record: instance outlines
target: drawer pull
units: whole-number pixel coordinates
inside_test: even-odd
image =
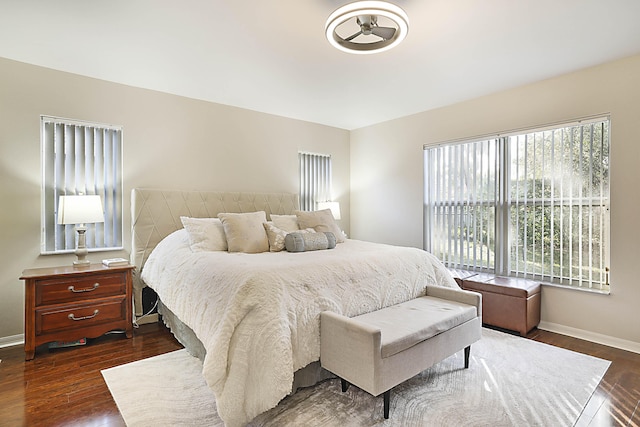
[[[98,315],[99,311],[98,309],[95,309],[93,315],[85,316],[77,318],[76,318],[74,314],[72,313],[68,315],[68,318],[74,321],[78,321],[90,319],[95,317]]]
[[[90,292],[95,290],[99,287],[99,283],[95,283],[92,288],[77,289],[77,291],[73,285],[72,285],[68,287],[68,290],[74,293]]]

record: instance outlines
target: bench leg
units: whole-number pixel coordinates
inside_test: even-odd
[[[388,390],[383,394],[384,408],[384,417],[385,419],[389,419],[389,415],[390,397],[390,391],[392,390]]]
[[[464,349],[465,368],[465,369],[469,367],[469,362],[471,346],[469,346]]]
[[[346,392],[349,386],[349,384],[345,379],[341,378],[341,386],[342,392]]]

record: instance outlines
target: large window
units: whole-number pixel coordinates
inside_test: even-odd
[[[316,211],[318,202],[332,201],[332,191],[331,187],[332,181],[332,169],[331,156],[322,154],[299,152],[300,196],[301,210],[310,211]]]
[[[584,121],[472,141],[425,147],[425,248],[435,254],[449,267],[490,272],[501,275],[530,278],[556,284],[608,292],[609,220],[609,119],[598,118]]]
[[[61,225],[56,222],[59,199],[61,195],[74,195],[83,194],[100,196],[105,216],[105,223],[87,224],[86,245],[91,250],[122,249],[122,127],[99,124],[42,116],[41,121],[42,177],[42,253],[62,253],[74,251],[76,243],[76,235],[73,225]]]

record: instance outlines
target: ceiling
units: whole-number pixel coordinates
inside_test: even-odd
[[[0,0],[0,57],[120,83],[255,110],[351,130],[529,83],[627,56],[640,53],[640,0],[396,0],[409,16],[410,28],[406,41],[391,51],[369,55],[352,55],[336,50],[325,40],[324,25],[329,14],[349,0],[31,0]]]

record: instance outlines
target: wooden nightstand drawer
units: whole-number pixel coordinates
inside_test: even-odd
[[[107,275],[104,274],[75,279],[66,278],[62,279],[58,278],[57,279],[37,280],[35,284],[36,301],[35,302],[36,306],[48,305],[58,303],[71,302],[117,295],[124,295],[126,290],[126,273],[118,273]]]
[[[36,335],[38,335],[63,330],[68,330],[78,328],[86,328],[105,323],[126,319],[126,298],[122,297],[116,297],[99,302],[95,302],[89,305],[85,304],[73,305],[66,305],[53,308],[37,309],[35,315]]]

